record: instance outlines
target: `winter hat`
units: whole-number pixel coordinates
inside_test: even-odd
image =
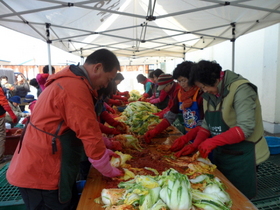
[[[158,78],[158,86],[157,90],[161,90],[165,88],[167,84],[171,83],[172,81],[173,83],[173,78],[171,74],[161,74]]]
[[[21,98],[18,96],[14,96],[10,98],[9,99],[10,102],[14,102],[18,104],[21,104]]]
[[[26,96],[24,100],[25,103],[29,103],[35,100],[33,95],[26,95]]]

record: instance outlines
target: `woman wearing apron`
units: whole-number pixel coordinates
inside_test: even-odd
[[[229,70],[221,71],[221,66],[215,62],[202,60],[193,66],[191,73],[189,82],[196,85],[204,91],[203,98],[203,106],[205,117],[199,130],[192,144],[186,145],[177,153],[177,156],[188,155],[199,150],[201,156],[205,158],[213,151],[213,163],[217,165],[218,169],[246,196],[250,199],[256,195],[256,166],[266,160],[270,154],[266,141],[263,135],[264,131],[262,122],[261,109],[257,91],[257,87],[241,76]]]
[[[203,117],[202,108],[202,102],[199,91],[200,92],[199,88],[193,85],[191,86],[188,85],[188,80],[191,69],[193,62],[189,61],[185,61],[177,65],[173,72],[173,76],[169,74],[160,74],[158,82],[159,88],[167,93],[169,97],[169,102],[167,108],[155,114],[156,115],[163,119],[155,128],[147,132],[144,136],[146,142],[150,143],[152,138],[163,131],[172,124],[177,127],[175,124],[176,120],[180,123],[182,122],[185,132],[190,132],[196,134],[198,130],[196,127],[200,124]],[[175,79],[179,82],[177,83],[172,79]]]

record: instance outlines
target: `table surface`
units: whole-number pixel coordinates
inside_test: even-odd
[[[106,183],[104,178],[95,168],[91,167],[87,179],[85,186],[81,195],[77,210],[85,210],[89,209],[100,210],[104,210],[101,205],[94,202],[94,199],[100,197],[102,189],[105,188]],[[257,210],[253,203],[238,190],[220,171],[216,169],[213,174],[218,177],[225,184],[226,188],[226,190],[229,194],[233,202],[232,208],[230,209],[235,210]],[[169,136],[176,137],[178,135],[182,135],[177,132],[172,132],[174,133],[169,133]],[[163,140],[167,138],[165,136],[165,138]]]

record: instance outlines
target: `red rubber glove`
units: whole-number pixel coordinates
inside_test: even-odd
[[[123,92],[119,92],[120,95],[124,95],[125,96],[129,95],[129,91],[125,91]]]
[[[110,139],[106,137],[102,137],[107,149],[116,150],[122,150],[122,146],[121,142],[114,140],[116,141],[113,141]]]
[[[116,140],[114,140],[110,141],[112,142],[112,147],[114,150],[121,151],[122,149],[122,143]]]
[[[157,135],[158,134],[165,130],[166,128],[170,126],[170,124],[168,120],[164,118],[154,129],[147,132],[144,136],[145,142],[149,144],[150,142],[151,144],[151,139]]]
[[[17,123],[18,122],[18,118],[17,117],[14,113],[11,108],[7,103],[6,105],[2,105],[2,106],[5,110],[6,111],[8,112],[13,121],[13,123]]]
[[[114,127],[121,133],[126,133],[127,129],[127,127],[125,123],[117,121],[114,119],[112,117],[108,112],[105,111],[101,113],[100,117],[110,125]]]
[[[112,99],[116,99],[121,100],[125,102],[128,101],[128,98],[118,95],[114,95],[113,94]]]
[[[125,134],[127,131],[127,127],[125,123],[116,121],[118,122],[118,123],[116,127],[117,130],[123,134]]]
[[[117,113],[116,112],[114,109],[105,102],[104,103],[105,109],[109,112],[111,112],[113,114]]]
[[[130,98],[130,96],[129,91],[124,91],[126,92],[122,92],[121,95],[123,95],[128,98]]]
[[[104,154],[101,159],[97,160],[92,160],[94,159],[88,158],[88,159],[94,168],[96,168],[103,176],[110,177],[123,176],[124,174],[124,172],[116,168],[111,166],[110,162],[111,156],[118,157],[120,156],[118,155],[112,151],[108,149],[107,148]]]
[[[157,113],[152,114],[155,115],[157,116],[161,119],[163,119],[165,113],[166,113],[171,109],[168,108],[166,108],[161,111]]]
[[[125,102],[129,101],[128,100],[128,98],[126,97],[122,97],[121,101],[122,100]]]
[[[189,131],[189,132],[175,140],[170,149],[173,152],[181,150],[188,142],[194,139],[195,139],[196,136],[198,132],[201,127],[199,126],[198,126],[194,128]]]
[[[143,96],[139,98],[138,101],[145,101],[147,99]]]
[[[145,98],[149,98],[151,96],[147,93],[144,93],[142,96]]]
[[[244,140],[245,138],[245,137],[244,133],[240,127],[236,126],[218,135],[211,138],[207,139],[198,146],[200,147],[198,147],[201,157],[206,158],[212,150],[216,148],[217,146],[221,146],[229,144],[233,144],[238,143]]]
[[[120,100],[107,99],[109,100],[107,102],[110,104],[117,106],[122,106],[125,104]]]
[[[114,128],[112,128],[108,127],[101,123],[99,123],[99,126],[102,133],[108,134],[117,135],[121,134],[121,132]]]
[[[202,127],[200,127],[200,128],[193,143],[185,146],[185,147],[178,152],[174,154],[177,158],[184,155],[188,155],[193,153],[197,151],[199,145],[209,137],[211,133],[210,132],[210,131]]]

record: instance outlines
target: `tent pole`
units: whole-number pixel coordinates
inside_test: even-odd
[[[81,56],[80,55],[81,60],[80,61],[80,65],[83,65],[84,63],[83,50],[83,48],[80,48],[80,52]]]
[[[236,40],[232,41],[232,71],[234,72],[235,71],[234,67],[235,69],[235,41]]]
[[[231,23],[232,29],[232,34],[233,38],[231,39],[232,45],[232,70],[234,73],[235,69],[235,39],[236,41],[235,36],[235,29],[236,25],[233,21],[233,23]]]
[[[185,60],[185,56],[186,46],[187,45],[183,44],[183,58],[182,56],[183,60],[184,62]]]
[[[52,43],[47,42],[48,52],[48,61],[49,75],[53,74],[52,73],[51,59],[50,44]]]
[[[47,40],[48,54],[48,58],[49,64],[48,62],[49,75],[53,74],[52,73],[51,58],[50,46],[52,42],[49,38],[50,36],[50,31],[49,29],[51,25],[50,23],[46,23],[46,32]]]

